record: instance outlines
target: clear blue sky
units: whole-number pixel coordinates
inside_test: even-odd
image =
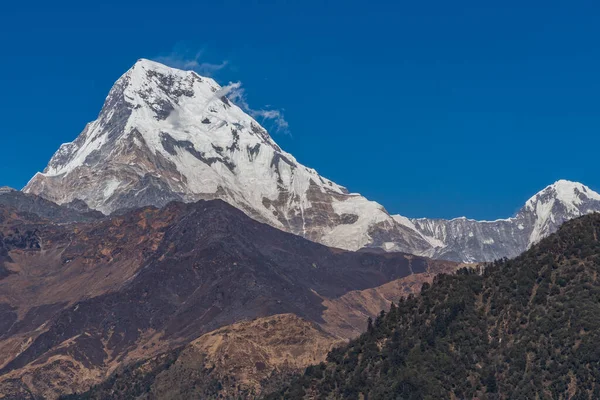
[[[42,170],[59,144],[73,140],[88,121],[94,120],[113,82],[138,59],[201,53],[200,62],[228,65],[213,74],[219,82],[242,81],[251,107],[269,106],[284,110],[291,134],[272,134],[277,142],[304,164],[343,185],[383,204],[391,212],[408,216],[493,218],[509,216],[533,193],[560,178],[580,181],[600,191],[599,157],[600,133],[600,8],[599,2],[473,1],[360,1],[217,1],[150,1],[122,2],[9,1],[0,12],[0,39],[3,55],[0,65],[0,114],[1,124],[0,184],[21,188],[36,171]]]

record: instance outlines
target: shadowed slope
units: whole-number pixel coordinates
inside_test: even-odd
[[[119,366],[158,354],[190,342],[204,333],[245,319],[288,313],[325,325],[325,299],[334,300],[351,291],[373,288],[414,273],[432,272],[455,264],[399,254],[354,253],[326,247],[255,221],[222,201],[201,201],[193,204],[172,203],[163,209],[145,208],[89,224],[60,225],[39,223],[19,226],[20,232],[35,232],[37,247],[10,250],[11,262],[5,264],[11,273],[0,282],[0,297],[4,313],[15,322],[0,332],[0,348],[6,349],[1,362],[0,392],[6,390],[6,381],[21,388],[26,387],[48,397],[83,389],[104,378]]]

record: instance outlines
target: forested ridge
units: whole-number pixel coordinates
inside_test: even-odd
[[[600,399],[600,257],[600,214],[592,214],[566,223],[558,231],[515,259],[498,261],[477,269],[462,268],[456,275],[438,275],[431,286],[425,283],[420,296],[410,296],[370,323],[367,332],[349,344],[330,353],[326,363],[311,367],[282,391],[269,395],[268,399],[474,399]]]

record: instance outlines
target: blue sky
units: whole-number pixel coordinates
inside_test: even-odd
[[[597,2],[473,1],[371,2],[345,1],[241,1],[181,2],[132,2],[11,2],[0,12],[0,39],[3,55],[0,63],[1,111],[0,184],[21,188],[36,171],[42,170],[59,144],[73,140],[88,122],[95,118],[113,82],[139,58],[196,60],[220,82],[242,81],[251,107],[282,109],[290,133],[272,133],[276,141],[303,163],[339,183],[383,204],[391,212],[408,216],[494,218],[512,215],[530,195],[560,178],[578,180],[600,191],[599,154],[600,134],[600,6]]]

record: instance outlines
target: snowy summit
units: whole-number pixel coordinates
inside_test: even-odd
[[[114,84],[97,119],[89,124],[73,142],[63,144],[53,156],[44,172],[36,174],[23,190],[62,204],[78,199],[84,201],[89,207],[106,213],[146,205],[163,206],[173,200],[190,202],[202,199],[221,199],[242,210],[257,220],[330,246],[352,250],[371,247],[463,261],[484,261],[517,254],[542,237],[552,232],[564,220],[600,209],[600,195],[580,184],[560,181],[534,196],[514,218],[492,222],[481,222],[464,219],[448,220],[411,219],[391,215],[380,205],[357,194],[350,194],[346,189],[297,162],[293,156],[280,148],[262,126],[227,97],[228,90],[213,80],[191,71],[179,70],[142,58]],[[508,240],[506,250],[500,246],[501,240]]]

